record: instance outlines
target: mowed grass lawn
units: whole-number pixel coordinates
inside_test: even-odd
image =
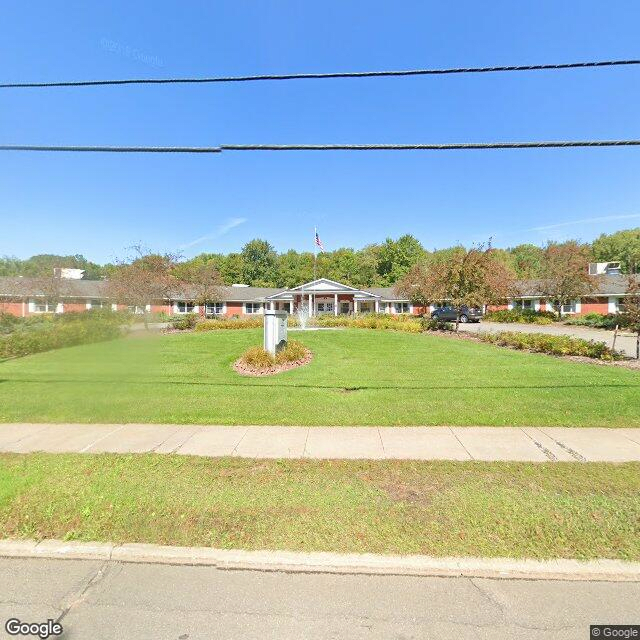
[[[231,548],[474,556],[613,558],[640,560],[640,464],[510,463],[485,463],[477,462],[257,461],[232,458],[211,459],[161,455],[0,454],[0,538],[48,538],[150,543]]]
[[[161,423],[315,425],[508,425],[640,427],[640,372],[620,368],[570,362],[548,356],[523,353],[474,342],[429,335],[366,330],[289,332],[312,350],[315,357],[310,365],[274,376],[259,378],[241,377],[232,370],[231,363],[247,348],[261,343],[261,330],[235,330],[136,337],[55,351],[0,363],[0,422],[150,422]]]

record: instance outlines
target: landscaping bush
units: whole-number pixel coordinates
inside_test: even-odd
[[[421,326],[423,331],[454,331],[454,324],[437,318],[433,318],[426,315],[421,318]]]
[[[306,356],[307,351],[303,344],[294,340],[290,340],[287,344],[286,348],[278,352],[275,357],[261,347],[253,347],[246,351],[240,359],[243,364],[254,369],[268,369],[276,365],[300,361]]]
[[[486,313],[483,319],[490,322],[511,323],[535,324],[544,325],[553,323],[556,319],[555,313],[548,311],[540,311],[516,309],[506,309],[502,310],[492,311]]]
[[[373,314],[374,313],[350,316],[341,315],[339,316],[323,315],[316,318],[317,326],[324,327],[340,327],[391,330],[413,333],[418,333],[422,331],[421,319],[415,316],[405,315]]]
[[[594,312],[591,312],[580,316],[576,316],[565,320],[565,324],[577,326],[585,326],[594,328],[615,329],[616,325],[622,328],[629,324],[624,316],[617,314],[602,314]]]
[[[122,318],[117,314],[109,312],[84,312],[64,314],[44,321],[19,323],[19,327],[11,333],[0,337],[0,358],[19,357],[45,351],[83,344],[111,340],[120,336],[122,331]]]
[[[195,327],[196,331],[250,329],[253,328],[262,328],[264,323],[264,318],[261,314],[250,318],[227,317],[214,318],[198,321]],[[289,314],[288,321],[288,327],[297,327],[299,323],[295,316]]]
[[[187,330],[195,328],[198,320],[197,314],[193,313],[187,313],[189,314],[182,315],[172,319],[171,323],[173,328],[179,330]]]
[[[477,337],[483,341],[520,350],[526,350],[560,356],[580,356],[603,360],[618,360],[623,358],[620,354],[611,350],[604,342],[596,342],[568,336],[558,336],[536,333],[504,332],[492,333],[480,332]]]
[[[303,359],[306,355],[307,351],[303,344],[295,340],[289,340],[285,349],[278,352],[275,359],[276,363],[280,364],[288,362],[295,362]]]

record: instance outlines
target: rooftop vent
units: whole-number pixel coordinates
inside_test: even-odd
[[[620,262],[600,262],[596,263],[589,263],[589,275],[618,275],[621,273],[620,266]]]
[[[69,279],[78,280],[84,277],[85,270],[81,269],[71,268],[54,268],[54,278]]]

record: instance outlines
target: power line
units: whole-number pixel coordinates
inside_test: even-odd
[[[145,78],[44,82],[0,83],[0,88],[34,88],[77,87],[144,84],[194,84],[269,81],[315,79],[350,78],[417,76],[504,72],[572,69],[640,65],[640,59],[630,59],[551,64],[517,65],[502,66],[445,68],[350,72],[275,74],[235,76],[192,77],[174,78]]]
[[[119,153],[159,153],[182,154],[204,154],[239,151],[383,151],[428,150],[436,151],[449,150],[527,149],[546,148],[607,147],[640,146],[640,140],[623,140],[550,141],[499,142],[479,143],[389,144],[298,144],[273,145],[263,144],[242,144],[238,145],[228,144],[207,147],[129,146],[80,146],[66,145],[62,146],[42,145],[0,145],[0,151],[51,152],[96,152]]]

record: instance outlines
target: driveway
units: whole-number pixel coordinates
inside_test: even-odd
[[[460,324],[460,330],[471,332],[495,332],[506,331],[530,333],[541,333],[553,335],[566,335],[604,343],[611,347],[614,335],[613,331],[558,324],[548,325],[535,325],[512,323],[481,322],[477,323]],[[636,337],[627,331],[618,334],[616,342],[616,350],[622,352],[631,357],[635,357],[636,347]]]

